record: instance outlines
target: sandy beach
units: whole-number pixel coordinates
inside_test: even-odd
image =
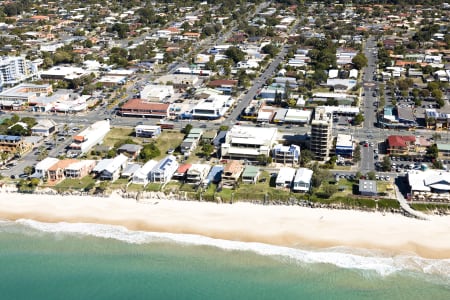
[[[343,210],[317,209],[289,206],[265,206],[246,203],[222,204],[168,200],[151,200],[144,203],[138,203],[132,199],[125,199],[115,196],[107,198],[68,196],[34,195],[11,193],[0,193],[0,218],[9,220],[28,219],[44,222],[65,222],[98,223],[124,226],[132,230],[192,234],[196,234],[221,239],[250,242],[256,242],[293,247],[304,247],[319,248],[341,246],[379,250],[389,254],[415,254],[427,258],[450,258],[450,217],[432,216],[426,221],[409,218],[399,215]]]

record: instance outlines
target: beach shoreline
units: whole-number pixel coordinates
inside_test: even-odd
[[[193,234],[218,239],[246,242],[257,242],[294,248],[314,248],[345,247],[380,251],[389,255],[413,254],[424,258],[441,259],[450,259],[450,217],[438,216],[430,216],[429,220],[421,220],[410,218],[397,214],[316,208],[309,208],[297,206],[265,206],[242,202],[231,204],[221,204],[205,202],[153,199],[139,204],[135,199],[122,198],[116,194],[109,197],[45,195],[36,194],[0,193],[0,219],[15,221],[21,219],[29,219],[41,222],[52,223],[66,222],[71,223],[88,223],[123,226],[129,230],[181,234]]]

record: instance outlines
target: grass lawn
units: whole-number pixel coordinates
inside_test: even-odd
[[[120,178],[115,181],[111,183],[110,183],[109,187],[112,189],[125,189],[128,183],[129,183],[129,179],[124,178]]]
[[[161,154],[160,156],[155,158],[157,160],[164,158],[167,154],[167,150],[171,148],[173,149],[177,149],[183,140],[184,138],[184,134],[179,132],[169,131],[164,131],[156,140],[156,145],[160,150]]]
[[[182,184],[178,181],[169,181],[164,187],[164,191],[166,192],[170,192],[175,193],[179,191]]]
[[[62,181],[55,186],[55,188],[59,191],[63,191],[72,189],[81,190],[86,188],[87,187],[95,185],[95,179],[94,179],[90,176],[84,176],[83,178],[79,179],[75,179],[67,178]]]
[[[141,144],[141,140],[139,138],[135,138],[132,134],[133,133],[133,129],[132,128],[128,128],[114,127],[115,128],[111,128],[111,129],[104,139],[103,145],[107,146],[111,146],[112,147],[118,142],[126,140],[130,138],[134,141],[139,144]]]
[[[140,184],[129,184],[127,188],[127,192],[139,192],[144,190],[144,186]]]
[[[151,191],[155,192],[160,191],[162,184],[158,183],[150,183],[145,186],[145,191]]]

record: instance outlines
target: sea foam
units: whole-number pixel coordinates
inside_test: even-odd
[[[261,243],[233,241],[216,239],[198,235],[150,232],[129,230],[123,226],[83,223],[46,223],[25,219],[21,219],[14,222],[0,222],[1,225],[14,223],[43,232],[54,234],[88,236],[107,239],[112,239],[132,244],[147,244],[155,242],[173,242],[187,245],[216,247],[228,251],[250,251],[259,255],[277,257],[301,264],[330,264],[342,268],[366,271],[372,271],[382,276],[386,276],[401,271],[409,271],[434,275],[438,275],[446,280],[450,280],[450,259],[429,259],[411,255],[405,255],[387,256],[373,251],[340,247],[311,250],[306,250],[266,244]]]

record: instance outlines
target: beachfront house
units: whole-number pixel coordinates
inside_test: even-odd
[[[292,186],[292,190],[295,192],[307,192],[309,191],[311,187],[311,183],[313,172],[312,170],[305,168],[300,168],[296,171]]]
[[[256,166],[248,165],[247,165],[244,170],[242,174],[242,182],[247,183],[255,184],[257,182],[260,175],[260,168]]]
[[[127,166],[128,162],[128,157],[120,153],[119,155],[112,159],[105,159],[99,162],[93,171],[99,179],[104,180],[114,181],[119,178],[122,170]]]
[[[32,176],[32,177],[39,178],[46,180],[48,177],[48,170],[59,161],[59,159],[51,157],[48,157],[44,159],[36,164],[35,168],[35,172]]]
[[[158,162],[155,160],[149,160],[142,166],[136,171],[134,173],[132,177],[132,183],[135,184],[140,184],[144,185],[148,184],[149,180],[149,174],[152,169],[156,166]]]
[[[212,167],[208,164],[192,164],[186,174],[186,183],[195,184],[200,184],[207,176],[211,168]]]
[[[208,174],[207,178],[203,181],[203,187],[208,187],[210,183],[219,183],[221,180],[222,175],[224,168],[222,165],[216,165],[214,166],[213,166]]]
[[[191,164],[186,163],[188,164],[184,164],[180,165],[179,166],[176,171],[173,175],[172,178],[176,180],[184,181],[186,177],[187,171],[190,169],[191,165]]]
[[[292,184],[296,171],[294,168],[286,167],[284,167],[280,169],[276,178],[276,187],[279,188],[289,188],[293,185]]]
[[[171,155],[167,156],[163,159],[151,170],[149,174],[149,178],[151,182],[156,182],[163,183],[168,182],[176,171],[179,165],[177,161],[175,156]]]
[[[231,188],[235,187],[244,169],[244,167],[240,161],[236,160],[232,160],[228,162],[224,168],[224,171],[222,177],[222,186],[224,187]]]
[[[92,171],[96,164],[96,161],[92,160],[81,160],[72,163],[66,167],[64,171],[66,179],[67,178],[82,178],[87,175]]]

